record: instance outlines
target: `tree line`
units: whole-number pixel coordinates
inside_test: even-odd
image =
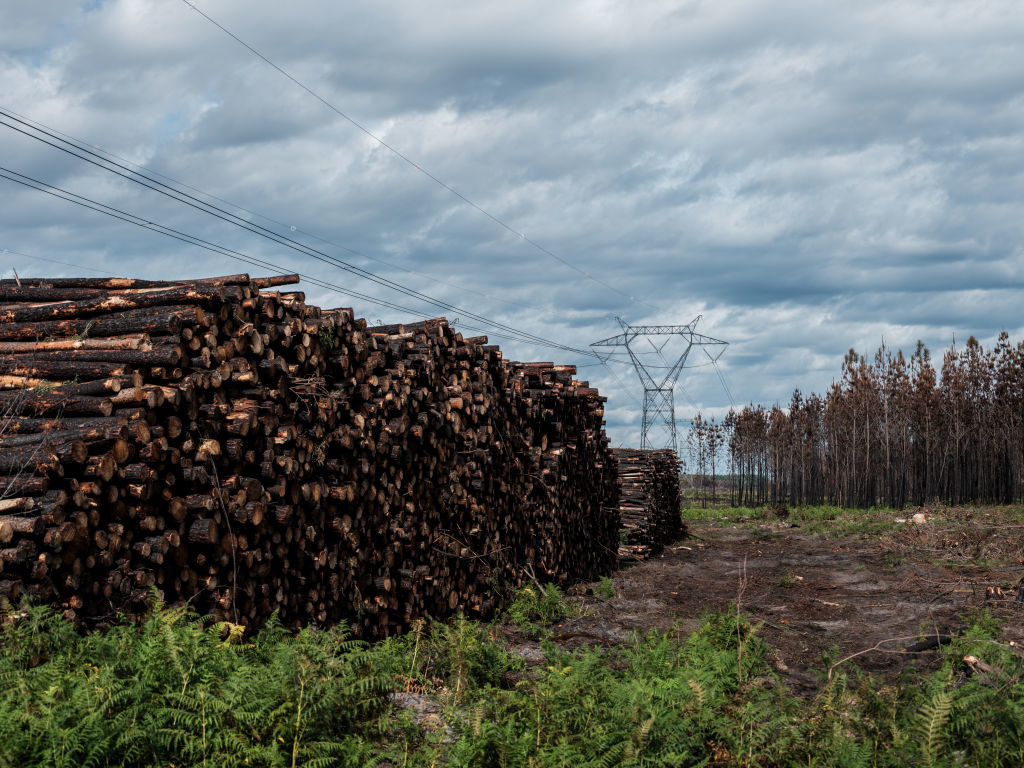
[[[841,377],[823,395],[794,392],[787,407],[751,405],[729,412],[721,423],[697,416],[687,436],[693,470],[702,475],[728,460],[730,500],[739,505],[787,504],[796,505],[830,504],[847,507],[922,505],[940,501],[950,503],[1014,503],[1021,499],[1024,474],[1024,342],[1013,344],[1005,331],[988,351],[973,336],[961,347],[954,343],[945,352],[938,370],[928,349],[920,341],[910,358],[883,345],[870,361],[851,349],[843,360]]]

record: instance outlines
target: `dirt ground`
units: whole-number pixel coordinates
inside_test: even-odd
[[[909,510],[903,523],[892,522],[899,513],[888,512],[884,532],[850,532],[851,525],[805,526],[786,520],[744,521],[738,524],[709,521],[688,521],[690,537],[666,548],[662,555],[620,571],[613,578],[616,596],[605,600],[584,589],[585,614],[562,622],[553,629],[554,639],[569,648],[583,644],[626,642],[632,631],[693,629],[704,610],[725,610],[738,601],[743,613],[760,627],[758,634],[774,648],[773,663],[796,694],[809,695],[819,690],[831,661],[879,646],[856,657],[855,663],[870,673],[893,679],[909,664],[928,667],[938,662],[935,650],[905,651],[926,638],[956,633],[965,626],[973,610],[986,607],[1005,624],[1006,639],[1024,643],[1024,606],[1016,603],[1018,582],[1024,574],[1024,525],[969,510],[947,510],[935,515],[925,509],[926,523],[914,524]],[[520,649],[529,658],[531,648]]]

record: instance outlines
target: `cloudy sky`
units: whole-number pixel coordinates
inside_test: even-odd
[[[845,350],[912,345],[920,337],[935,351],[970,333],[989,341],[1002,329],[1021,339],[1024,253],[1024,15],[1015,1],[885,2],[522,0],[517,2],[292,0],[286,3],[196,0],[196,5],[362,127],[366,133],[276,71],[180,0],[37,0],[0,4],[0,107],[198,190],[190,193],[329,254],[448,303],[472,336],[467,312],[572,348],[559,350],[492,335],[511,358],[570,362],[609,396],[609,428],[615,443],[637,444],[640,419],[636,379],[624,361],[602,366],[578,350],[617,332],[616,315],[631,323],[682,323],[702,313],[701,331],[731,342],[720,365],[736,402],[785,403],[794,387],[822,391],[837,374]],[[0,272],[32,275],[110,274],[157,278],[268,271],[250,267],[0,179]],[[202,214],[0,125],[0,166],[258,258],[408,309],[388,308],[308,284],[307,297],[326,306],[351,306],[371,321],[396,322],[442,311]],[[726,411],[731,399],[711,366],[688,370],[677,396],[680,417]],[[506,229],[417,169],[418,165],[506,225]]]

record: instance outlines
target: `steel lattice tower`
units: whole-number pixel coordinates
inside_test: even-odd
[[[590,347],[625,347],[644,388],[641,448],[646,449],[665,446],[654,444],[654,432],[665,432],[667,446],[678,452],[678,446],[674,402],[674,389],[694,347],[703,348],[711,363],[715,365],[729,343],[696,332],[696,326],[702,318],[699,314],[693,321],[684,325],[658,326],[631,326],[620,318],[615,317],[622,329],[622,333],[594,343]],[[674,363],[669,363],[662,352],[674,336],[683,338],[684,346]],[[649,355],[653,350],[666,365],[654,366],[644,363],[640,356]],[[662,378],[656,379],[650,369],[655,367],[668,370]],[[642,336],[650,346],[651,350],[637,348],[638,340]],[[652,337],[666,337],[659,345],[651,340]],[[606,363],[613,353],[609,351],[602,359]],[[717,352],[708,351],[717,347]]]

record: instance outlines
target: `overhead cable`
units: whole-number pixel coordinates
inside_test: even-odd
[[[722,371],[717,361],[713,361],[715,370],[726,394],[729,398],[733,409],[737,408],[735,400],[730,389]]]
[[[410,288],[345,261],[274,231],[248,221],[219,207],[176,189],[154,178],[99,155],[91,150],[76,146],[42,129],[32,126],[0,109],[1,116],[26,126],[28,130],[0,119],[0,124],[74,157],[202,212],[302,254],[354,274],[359,277],[450,312],[454,312],[506,332],[550,346],[590,357],[594,353],[558,343],[477,314]],[[30,131],[45,134],[40,137]]]
[[[451,282],[430,274],[410,269],[406,265],[398,264],[358,250],[294,225],[288,224],[203,190],[98,146],[92,142],[74,136],[3,106],[0,113],[25,125],[62,140],[71,145],[107,159],[112,158],[161,178],[175,185],[231,207],[251,216],[297,233],[356,256],[456,290],[477,295],[488,300],[540,312],[550,313],[553,309],[494,296],[479,290]]]
[[[400,311],[407,312],[429,319],[430,314],[342,287],[318,277],[309,275],[248,255],[158,223],[115,207],[110,206],[47,183],[0,165],[0,178],[31,188],[111,217],[236,260],[281,274],[295,273],[312,284],[352,297]],[[559,343],[538,337],[524,337],[520,331],[506,334],[490,334],[516,341],[541,345],[569,351],[576,351]],[[461,324],[472,330],[488,331],[472,326]]]
[[[2,255],[10,254],[32,260],[47,262],[75,268],[100,274],[108,274],[105,272],[94,268],[54,259],[27,254],[19,251],[7,248],[2,248]]]

